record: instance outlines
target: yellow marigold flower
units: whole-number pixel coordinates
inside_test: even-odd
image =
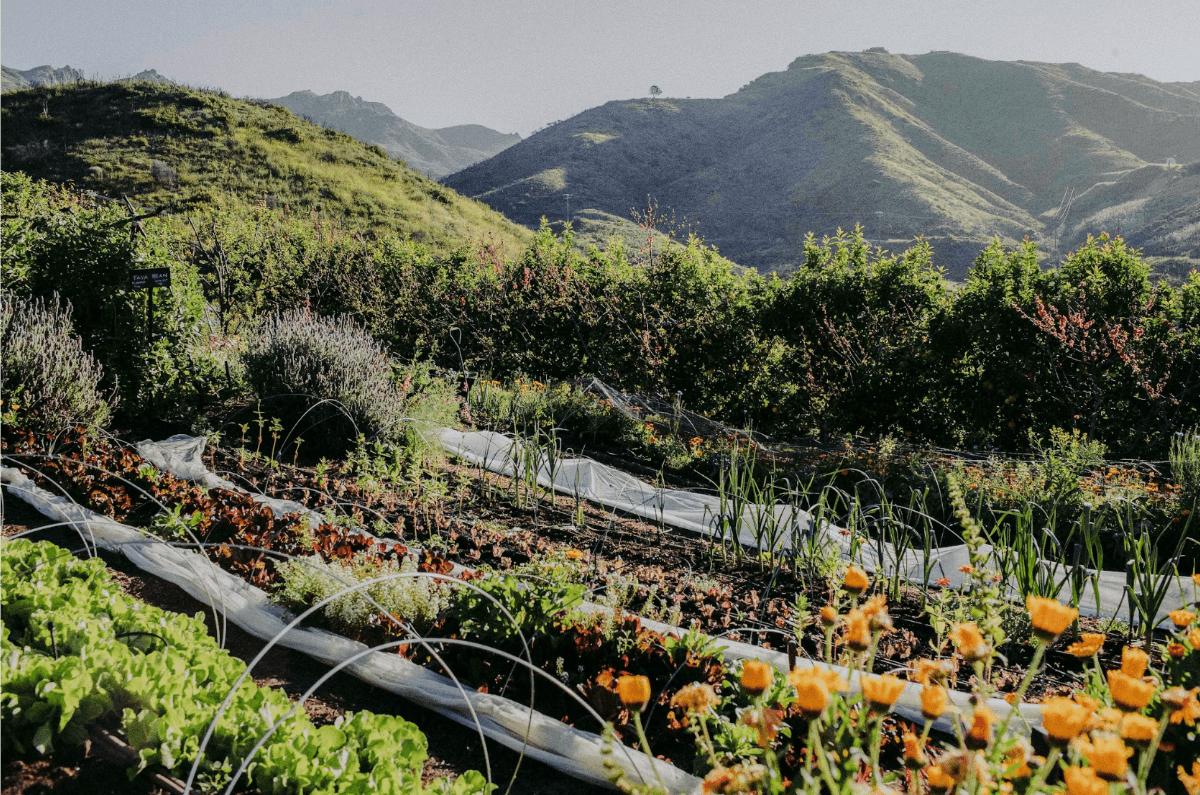
[[[995,714],[987,707],[981,704],[975,708],[972,718],[972,724],[964,739],[968,748],[979,750],[986,748],[992,740],[993,727],[997,719]]]
[[[1106,781],[1098,777],[1096,773],[1092,768],[1073,767],[1067,767],[1064,771],[1063,777],[1067,787],[1067,795],[1108,795],[1109,785]]]
[[[925,770],[928,782],[932,790],[948,791],[957,786],[958,782],[956,778],[951,775],[940,765],[934,765],[928,766]]]
[[[1187,795],[1200,795],[1200,761],[1193,762],[1191,776],[1186,772],[1182,765],[1178,766],[1176,770],[1178,779],[1184,786]]]
[[[960,654],[969,662],[975,662],[985,660],[991,653],[991,649],[987,644],[975,622],[965,622],[957,625],[952,629],[949,637],[952,643],[957,647]]]
[[[797,668],[788,673],[789,683],[795,688],[797,695],[794,704],[805,718],[811,720],[821,715],[829,704],[830,698],[830,691],[824,679],[816,668],[801,669]]]
[[[768,663],[758,660],[749,660],[743,663],[741,675],[741,685],[745,690],[753,695],[758,695],[770,687],[774,679],[774,668]]]
[[[1130,677],[1135,679],[1139,679],[1144,675],[1149,661],[1149,654],[1143,650],[1126,646],[1123,648],[1122,659],[1121,672]]]
[[[1121,671],[1106,671],[1110,692],[1114,701],[1120,708],[1128,712],[1140,711],[1148,704],[1156,689],[1154,685],[1132,677]]]
[[[1133,752],[1119,737],[1094,737],[1092,741],[1082,740],[1078,741],[1079,748],[1096,774],[1108,782],[1118,781],[1124,778],[1128,765],[1127,761]]]
[[[871,645],[871,635],[869,619],[861,610],[856,609],[850,611],[846,619],[845,633],[843,642],[855,651],[866,651]]]
[[[870,579],[864,571],[856,567],[852,566],[848,569],[843,581],[842,588],[851,594],[858,595],[865,591],[870,586]]]
[[[1197,613],[1183,609],[1180,609],[1169,612],[1168,616],[1178,630],[1182,630],[1189,626],[1196,618]]]
[[[1050,742],[1064,745],[1083,731],[1092,713],[1087,707],[1078,705],[1068,698],[1054,697],[1046,700],[1043,706],[1043,727],[1046,731]]]
[[[925,767],[928,763],[928,759],[925,753],[919,738],[911,732],[905,732],[903,736],[904,750],[904,761],[907,768],[915,770]]]
[[[905,683],[897,677],[889,674],[879,676],[864,676],[860,678],[860,684],[865,698],[868,702],[872,710],[883,713],[889,711],[905,688]]]
[[[1080,640],[1067,647],[1066,652],[1078,658],[1085,658],[1095,655],[1100,649],[1105,641],[1106,637],[1104,634],[1096,633],[1082,633]]]
[[[923,717],[929,721],[937,720],[945,712],[948,700],[948,693],[945,687],[937,685],[927,685],[921,691],[921,707]]]
[[[838,617],[836,609],[832,606],[826,605],[820,609],[820,619],[822,624],[826,627],[831,627],[836,625]]]
[[[625,675],[618,678],[617,691],[622,704],[631,709],[638,711],[643,710],[651,698],[651,686],[648,677]]]
[[[1124,715],[1120,725],[1120,735],[1122,739],[1135,743],[1149,743],[1156,737],[1158,729],[1158,722],[1148,717],[1138,714]]]
[[[720,700],[712,686],[706,683],[697,682],[686,685],[672,698],[671,704],[681,708],[690,713],[698,713],[703,712],[719,704]]]
[[[1035,634],[1041,639],[1048,643],[1052,641],[1068,627],[1078,616],[1078,610],[1061,604],[1057,600],[1030,595],[1026,600],[1027,609],[1030,614]]]

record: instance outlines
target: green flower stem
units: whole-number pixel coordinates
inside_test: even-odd
[[[1140,792],[1146,792],[1147,778],[1159,745],[1164,735],[1169,722],[1171,712],[1165,709],[1163,716],[1160,720],[1157,734],[1149,746],[1140,755],[1137,779]]]
[[[1049,773],[1054,767],[1063,753],[1060,747],[1052,747],[1045,762],[1032,777],[1025,792],[1037,792],[1041,791],[1041,787]]]
[[[1010,709],[1008,713],[1000,724],[996,733],[998,739],[1003,738],[1010,721],[1014,714],[1018,714],[1020,705],[1029,686],[1041,663],[1047,644],[1038,640],[1033,657],[1023,679],[1016,693],[1017,698],[1014,703],[1010,704]]]
[[[641,710],[633,710],[634,722],[635,726],[643,751],[653,762],[655,758],[652,752],[642,724],[640,720],[640,714]],[[654,768],[655,775],[659,785],[665,793],[667,789],[656,764],[655,763]]]

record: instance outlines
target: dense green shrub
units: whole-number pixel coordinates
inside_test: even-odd
[[[164,413],[187,402],[203,366],[203,342],[207,337],[205,301],[194,269],[174,256],[163,239],[154,234],[132,235],[127,213],[114,203],[97,202],[64,189],[7,172],[3,175],[3,195],[6,211],[3,225],[2,278],[7,288],[20,295],[48,300],[57,294],[73,307],[74,326],[88,351],[104,366],[108,386],[119,385],[122,402],[131,411],[154,402],[156,411]],[[155,311],[151,322],[148,310],[151,290],[130,290],[130,270],[162,266],[171,269],[172,288],[154,290]]]
[[[289,436],[300,435],[321,452],[345,452],[359,435],[392,442],[405,437],[405,414],[404,385],[395,383],[392,365],[382,345],[349,317],[323,318],[301,309],[268,315],[252,333],[242,357],[248,381],[262,405],[262,413],[280,420]]]
[[[946,431],[933,386],[935,376],[927,366],[930,329],[950,303],[940,273],[932,267],[932,249],[922,240],[898,256],[872,249],[858,228],[818,242],[811,234],[804,243],[804,263],[773,295],[764,313],[764,331],[778,336],[786,346],[785,379],[796,388],[784,407],[800,428],[815,428],[828,433],[862,430],[879,435],[899,430],[928,438]]]
[[[56,294],[51,302],[23,299],[6,292],[0,293],[0,348],[4,351],[0,372],[0,389],[6,408],[17,411],[28,425],[53,431],[76,424],[102,426],[108,421],[117,397],[107,398],[102,391],[103,369],[83,347],[80,338],[73,333],[70,303],[63,308]]]

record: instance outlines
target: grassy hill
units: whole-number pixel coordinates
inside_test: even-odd
[[[279,207],[334,220],[348,230],[404,233],[438,251],[446,251],[472,238],[504,240],[518,246],[531,239],[531,233],[480,202],[467,199],[389,157],[381,148],[361,143],[346,134],[315,125],[272,103],[234,99],[221,93],[163,84],[129,82],[43,86],[2,95],[3,168],[58,182],[70,181],[109,196],[126,194],[144,204],[183,207],[234,200]]]
[[[1030,235],[1056,258],[1099,229],[1111,209],[1135,201],[1142,215],[1126,212],[1123,233],[1144,239],[1148,256],[1190,257],[1153,225],[1168,214],[1189,224],[1200,220],[1193,206],[1200,186],[1189,166],[1165,166],[1200,161],[1200,91],[1197,84],[1162,84],[1140,76],[1098,73],[1076,65],[995,62],[949,53],[906,56],[869,52],[804,56],[782,72],[766,74],[724,99],[643,99],[607,103],[545,129],[491,159],[444,179],[446,185],[483,201],[525,225],[558,212],[567,191],[574,206],[625,217],[651,194],[661,205],[698,222],[703,235],[732,260],[763,270],[786,270],[798,260],[799,242],[809,230],[822,234],[862,221],[871,241],[898,250],[920,234],[932,239],[939,262],[956,278],[994,235],[1013,242]]]
[[[504,134],[480,125],[462,125],[440,129],[424,128],[400,118],[382,103],[365,101],[342,90],[321,96],[309,91],[299,91],[270,101],[288,108],[301,117],[341,131],[369,144],[377,144],[391,156],[405,161],[409,166],[430,177],[444,176],[486,159],[521,140],[518,134]]]

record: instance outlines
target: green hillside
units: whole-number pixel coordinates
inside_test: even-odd
[[[1194,84],[1161,84],[1140,76],[1099,73],[1074,65],[987,61],[951,53],[905,56],[868,52],[804,56],[782,72],[766,74],[726,98],[705,100],[643,99],[608,103],[545,129],[494,157],[443,180],[449,187],[482,200],[524,225],[560,211],[563,193],[571,193],[573,206],[623,216],[651,195],[664,207],[699,222],[701,233],[734,261],[763,270],[787,270],[796,263],[805,232],[828,233],[861,221],[871,241],[897,251],[922,234],[933,242],[937,258],[955,279],[994,235],[1012,243],[1030,235],[1056,260],[1106,225],[1106,211],[1134,200],[1142,214],[1125,213],[1124,234],[1142,234],[1149,256],[1188,257],[1149,227],[1165,215],[1199,221],[1193,206],[1200,186],[1185,165],[1200,160],[1200,94]],[[1150,171],[1171,178],[1147,196]]]
[[[533,238],[531,233],[479,202],[466,199],[387,156],[381,148],[364,145],[350,136],[306,122],[280,106],[177,86],[135,82],[41,87],[3,94],[3,168],[58,182],[70,181],[109,196],[128,195],[142,205],[186,207],[235,199],[333,220],[351,231],[404,233],[436,251],[447,251],[470,238],[506,240],[518,246]]]

